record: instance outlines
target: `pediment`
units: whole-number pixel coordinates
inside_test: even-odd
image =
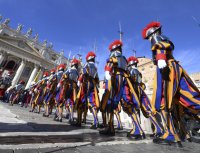
[[[28,52],[32,52],[30,53],[34,54],[38,56],[41,56],[42,58],[42,56],[37,49],[34,48],[31,44],[31,42],[27,42],[27,41],[22,39],[22,38],[15,37],[5,36],[1,36],[1,40],[2,39],[7,42],[7,43],[12,45],[20,49],[24,50]]]

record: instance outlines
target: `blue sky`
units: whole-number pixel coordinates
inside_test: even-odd
[[[200,28],[191,17],[195,16],[200,23],[200,0],[139,0],[0,0],[0,14],[5,18],[11,18],[10,26],[14,28],[20,23],[24,25],[23,31],[25,32],[30,26],[33,30],[33,35],[39,32],[39,38],[42,42],[45,38],[54,45],[54,49],[59,51],[63,48],[67,57],[70,49],[75,56],[79,52],[82,54],[84,59],[88,51],[92,51],[96,39],[97,49],[97,59],[99,62],[99,71],[100,77],[102,80],[105,62],[105,61],[109,54],[108,47],[111,42],[116,39],[119,39],[118,26],[119,20],[121,23],[123,32],[124,32],[123,40],[124,46],[123,52],[127,57],[133,54],[132,49],[137,50],[137,56],[145,56],[151,58],[150,42],[142,40],[141,31],[147,23],[157,20],[160,21],[163,26],[163,33],[173,41],[175,45],[174,55],[177,60],[180,60],[182,65],[188,73],[191,73],[200,71],[199,63],[200,59]]]

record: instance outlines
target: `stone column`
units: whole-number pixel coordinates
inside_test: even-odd
[[[16,73],[12,81],[12,86],[15,86],[18,82],[25,67],[25,62],[26,61],[22,60],[20,65],[17,71],[16,72]]]
[[[33,70],[27,83],[25,89],[29,88],[29,86],[30,86],[32,81],[33,81],[36,76],[38,72],[39,66],[37,65],[36,64]]]
[[[2,63],[5,57],[5,53],[1,51],[0,54],[0,65]]]

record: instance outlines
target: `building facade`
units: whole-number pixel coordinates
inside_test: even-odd
[[[59,53],[54,50],[52,43],[48,43],[45,39],[43,43],[38,41],[38,33],[33,38],[31,28],[25,33],[22,32],[23,27],[20,23],[16,29],[9,27],[10,19],[6,19],[0,23],[0,62],[1,76],[6,75],[11,70],[13,78],[12,83],[13,86],[17,84],[19,80],[23,79],[26,83],[26,89],[35,78],[40,79],[42,76],[43,72],[57,66],[58,64],[63,63],[69,64],[69,60],[63,56],[64,52],[62,51]]]

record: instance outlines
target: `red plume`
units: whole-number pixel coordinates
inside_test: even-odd
[[[92,51],[91,51],[87,54],[86,59],[86,60],[91,56],[97,57],[96,56],[96,54]]]
[[[109,48],[110,52],[113,48],[113,46],[119,47],[117,46],[123,46],[123,42],[122,44],[121,40],[116,40],[110,44]]]
[[[143,39],[146,39],[147,36],[146,35],[147,30],[148,30],[153,27],[160,27],[161,26],[160,22],[156,22],[154,21],[150,23],[143,29],[142,34]]]
[[[129,57],[127,61],[128,61],[128,63],[132,61],[135,61],[137,64],[139,62],[137,58],[133,56],[132,56],[130,57]]]
[[[81,62],[75,58],[76,59],[73,59],[71,63],[79,64]]]

